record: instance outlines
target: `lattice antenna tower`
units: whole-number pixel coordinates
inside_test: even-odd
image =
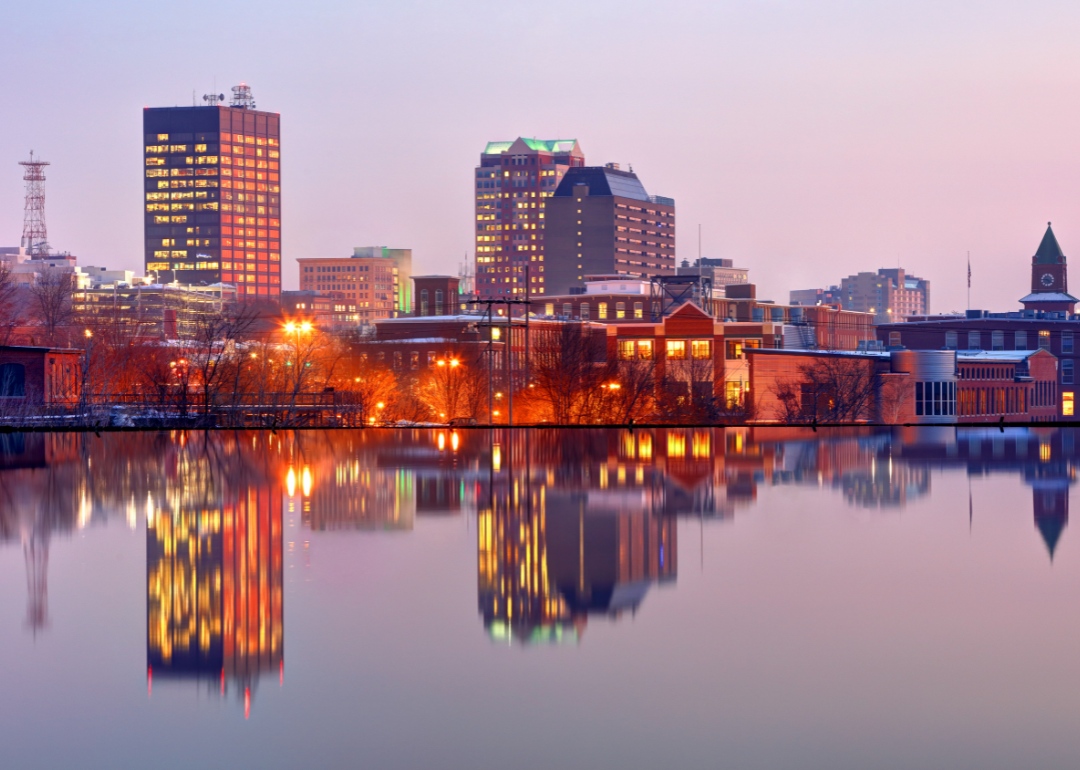
[[[34,159],[33,151],[30,152],[30,160],[19,162],[25,170],[23,179],[26,183],[26,189],[24,211],[24,226],[22,238],[22,244],[32,258],[43,258],[48,256],[48,246],[45,216],[45,178],[44,167],[51,164],[47,162]]]
[[[255,109],[256,105],[251,90],[250,86],[242,82],[240,85],[232,87],[232,97],[230,107],[245,109]]]

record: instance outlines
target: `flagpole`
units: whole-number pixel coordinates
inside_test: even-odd
[[[968,251],[967,254],[967,309],[970,310],[971,306],[970,298],[971,294],[971,274],[970,251]]]

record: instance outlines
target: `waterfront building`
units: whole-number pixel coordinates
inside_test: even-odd
[[[489,142],[482,153],[475,174],[476,266],[475,276],[476,292],[482,298],[510,297],[526,294],[526,277],[530,278],[533,293],[544,294],[544,272],[546,248],[546,205],[568,170],[584,166],[584,156],[576,140],[543,140],[520,138],[513,141]]]
[[[146,108],[143,116],[145,251],[146,271],[159,279],[191,284],[235,283],[239,297],[277,296],[281,288],[281,225],[280,114],[256,110],[248,85],[233,87],[233,99],[228,107],[213,96],[207,106]]]
[[[82,352],[74,349],[27,346],[0,346],[0,405],[7,409],[16,409],[21,406],[32,406],[74,403],[80,394]]]
[[[937,424],[997,422],[1002,419],[1021,422],[1051,422],[1057,420],[1057,359],[1046,350],[1002,351],[909,350],[840,352],[790,349],[748,348],[750,389],[756,412],[755,418],[759,423],[819,420],[823,422],[867,422],[897,424]]]
[[[613,163],[602,167],[574,168],[567,172],[546,205],[546,261],[539,274],[529,276],[530,293],[535,285],[537,294],[569,294],[582,289],[586,275],[617,275],[633,278],[675,274],[675,201],[670,198],[648,194],[635,172],[622,170]]]

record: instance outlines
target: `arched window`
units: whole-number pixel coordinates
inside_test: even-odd
[[[428,315],[428,290],[426,289],[421,290],[420,313],[421,316],[425,316]]]
[[[25,365],[14,363],[0,365],[0,397],[25,397]]]
[[[435,315],[443,315],[443,290],[435,290]]]

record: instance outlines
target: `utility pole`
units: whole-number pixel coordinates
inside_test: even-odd
[[[506,351],[508,370],[507,386],[508,408],[508,427],[513,427],[513,397],[514,391],[513,380],[514,370],[512,333],[513,335],[512,312],[512,306],[507,303],[507,322]]]

